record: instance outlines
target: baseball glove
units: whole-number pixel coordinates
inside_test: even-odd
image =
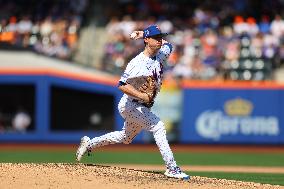
[[[153,106],[154,102],[154,98],[156,97],[157,91],[157,87],[155,78],[152,76],[140,76],[142,77],[129,78],[126,82],[131,85],[136,89],[143,93],[145,93],[147,94],[149,98],[149,102],[144,102],[143,105],[149,108],[150,108]]]

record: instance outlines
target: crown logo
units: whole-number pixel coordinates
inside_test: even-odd
[[[231,116],[246,116],[251,114],[253,107],[252,103],[250,101],[243,99],[239,98],[235,98],[237,99],[230,100],[225,103],[224,108],[226,113]]]

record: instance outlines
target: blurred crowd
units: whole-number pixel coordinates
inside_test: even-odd
[[[106,29],[110,41],[105,45],[105,53],[103,59],[103,69],[116,74],[120,74],[130,59],[143,49],[144,45],[143,41],[134,41],[129,39],[129,34],[134,30],[140,30],[152,24],[158,24],[162,31],[170,34],[167,38],[174,46],[174,50],[170,58],[166,67],[167,75],[180,78],[212,80],[212,79],[253,80],[263,80],[272,79],[273,75],[273,70],[280,67],[284,60],[284,21],[282,15],[275,12],[259,13],[258,15],[242,14],[242,10],[249,12],[244,1],[240,1],[230,5],[222,2],[219,8],[209,3],[205,6],[201,5],[194,8],[190,17],[177,16],[176,13],[172,15],[166,15],[166,11],[170,11],[170,7],[165,4],[148,4],[144,1],[138,6],[131,6],[131,11],[144,12],[149,13],[151,8],[156,7],[155,11],[159,10],[162,15],[154,16],[149,16],[146,20],[136,16],[126,15],[114,15],[107,24]],[[276,4],[271,6],[279,6]]]
[[[78,37],[78,33],[82,20],[82,13],[84,12],[87,2],[86,0],[74,0],[70,1],[64,0],[52,1],[44,0],[40,1],[32,0],[18,0],[4,1],[0,1],[0,43],[5,44],[12,45],[19,48],[28,48],[45,55],[65,59],[70,59],[76,47]]]
[[[153,0],[136,1],[132,0],[111,0],[99,1],[77,0],[43,0],[39,1],[33,0],[14,0],[8,1],[0,0],[0,43],[12,44],[13,46],[33,49],[37,52],[49,56],[71,60],[78,47],[78,34],[83,21],[83,16],[90,7],[95,7],[91,11],[98,11],[92,15],[97,23],[104,23],[106,30],[107,43],[104,47],[104,54],[99,67],[103,70],[115,74],[121,74],[130,59],[134,57],[145,46],[142,40],[133,41],[129,39],[130,33],[135,30],[140,30],[152,24],[158,24],[162,31],[171,34],[166,38],[174,45],[174,50],[165,68],[168,76],[193,79],[222,79],[245,80],[262,80],[273,79],[273,71],[283,65],[284,53],[284,29],[283,10],[284,4],[283,0],[263,0],[259,1],[249,0],[208,0],[200,1],[190,0],[186,1],[182,0],[173,1]]]

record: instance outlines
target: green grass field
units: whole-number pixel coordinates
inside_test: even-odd
[[[284,174],[278,174],[258,173],[238,173],[218,172],[188,172],[190,175],[195,176],[202,176],[206,177],[223,179],[234,180],[262,183],[266,184],[281,185],[283,186],[284,184],[284,180],[283,182],[284,176]]]
[[[251,166],[284,167],[284,153],[273,153],[269,154],[255,153],[175,153],[175,158],[180,165],[228,165]],[[10,162],[17,163],[21,162],[30,163],[75,163],[75,156],[74,152],[66,151],[22,151],[2,150],[0,153],[0,163],[6,163]],[[120,152],[98,151],[89,156],[85,156],[82,163],[105,164],[109,163],[122,164],[163,164],[162,158],[158,152]],[[190,175],[197,176],[201,176],[226,179],[247,181],[272,184],[284,185],[284,174],[251,173],[235,173],[213,172],[189,172]]]

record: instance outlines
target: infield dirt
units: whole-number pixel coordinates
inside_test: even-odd
[[[266,184],[262,184],[249,182],[235,181],[202,177],[196,176],[192,176],[190,180],[181,180],[168,178],[159,172],[137,170],[133,169],[121,168],[113,166],[107,166],[88,164],[74,164],[52,163],[43,164],[25,163],[0,163],[0,188],[15,189],[52,188],[60,189],[79,188],[89,189],[93,188],[106,189],[118,189],[122,188],[127,189],[134,189],[138,188],[145,189],[151,188],[168,189],[198,188],[199,189],[207,188],[214,189],[219,189],[228,188],[235,189],[244,188],[249,189],[254,188],[265,189],[284,188],[283,186],[279,186]]]

